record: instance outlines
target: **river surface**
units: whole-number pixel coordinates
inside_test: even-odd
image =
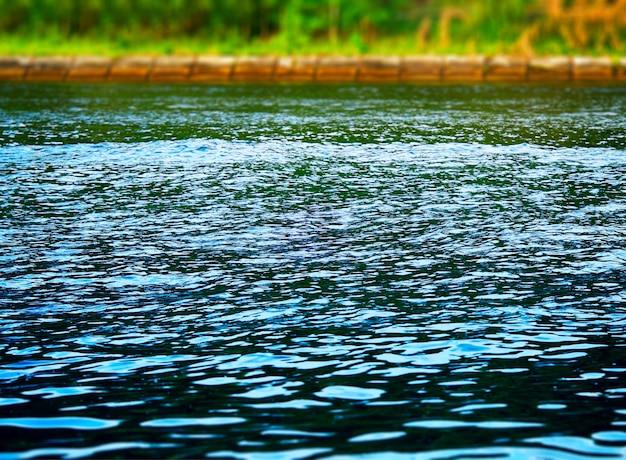
[[[264,86],[0,85],[0,459],[72,458],[210,458],[256,460],[343,459],[581,459],[626,457],[626,87],[446,86]]]

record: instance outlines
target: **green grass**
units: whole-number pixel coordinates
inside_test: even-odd
[[[545,0],[172,0],[157,2],[150,0],[0,0],[0,55],[67,55],[90,54],[116,56],[127,54],[218,54],[251,55],[333,54],[346,55],[380,54],[385,55],[430,54],[508,54],[623,55],[626,41],[626,27],[610,15],[601,23],[583,20],[583,34],[566,16],[556,17],[547,9]],[[611,0],[563,0],[563,8],[568,11],[575,4],[611,12]],[[610,38],[603,31],[612,28],[616,29]]]
[[[241,40],[221,41],[191,37],[156,39],[152,38],[140,39],[117,39],[82,37],[76,37],[69,39],[55,35],[40,37],[30,37],[11,35],[0,35],[0,56],[49,56],[99,55],[115,57],[125,55],[202,55],[273,55],[277,56],[296,55],[344,55],[348,56],[371,55],[417,55],[426,54],[449,55],[494,55],[505,54],[514,55],[525,54],[518,49],[514,43],[500,42],[453,42],[445,46],[419,46],[412,37],[400,37],[382,38],[372,43],[365,43],[361,40],[355,39],[337,42],[331,42],[327,40],[303,41],[296,46],[290,46],[281,36],[270,40],[245,42]],[[544,42],[534,47],[533,54],[542,55],[593,55],[620,57],[623,53],[611,48],[573,49],[560,41],[553,40]]]

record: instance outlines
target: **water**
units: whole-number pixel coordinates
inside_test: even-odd
[[[385,87],[233,86],[228,87],[25,85],[0,88],[0,458],[235,458],[255,460],[512,458],[575,459],[626,457],[626,92],[624,88],[477,86]]]

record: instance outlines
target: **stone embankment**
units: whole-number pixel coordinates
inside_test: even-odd
[[[626,82],[626,58],[616,60],[606,57],[539,57],[535,58],[466,56],[346,57],[258,57],[196,56],[128,56],[115,59],[95,56],[72,57],[0,57],[0,81],[115,82],[186,82],[197,83],[246,82],[394,83],[479,82],[532,82],[567,81]]]

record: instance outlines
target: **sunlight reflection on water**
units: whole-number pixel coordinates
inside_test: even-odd
[[[144,142],[111,142],[65,145],[6,145],[0,149],[0,354],[2,458],[81,457],[115,455],[134,458],[171,456],[257,459],[352,458],[374,459],[513,458],[620,458],[626,456],[626,389],[623,350],[626,338],[626,153],[616,148],[487,144],[467,142],[311,142],[298,139],[253,141],[195,138]]]

